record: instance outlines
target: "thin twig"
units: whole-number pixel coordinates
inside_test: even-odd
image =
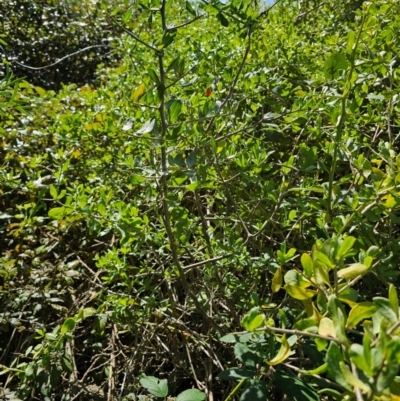
[[[32,70],[41,70],[49,68],[54,66],[69,58],[74,56],[85,51],[89,50],[93,48],[106,47],[111,48],[111,46],[107,45],[92,45],[65,56],[53,63],[45,66],[39,67],[34,67],[28,66],[18,62],[19,61],[13,60],[12,62],[19,65],[19,66]]]

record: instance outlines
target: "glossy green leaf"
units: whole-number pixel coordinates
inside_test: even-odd
[[[142,97],[143,97],[146,92],[146,85],[143,83],[142,83],[135,89],[132,95],[132,100],[136,101],[134,102],[139,102]]]
[[[292,297],[295,299],[301,300],[305,300],[310,299],[316,295],[318,293],[315,291],[311,290],[294,285],[288,284],[287,283],[284,287],[285,291]]]
[[[67,332],[73,331],[75,327],[76,323],[76,320],[73,318],[67,318],[64,322],[62,326],[61,325],[60,333],[63,334]]]
[[[328,256],[323,253],[319,251],[315,251],[313,255],[315,259],[324,265],[330,268],[332,268],[335,266],[331,261]]]
[[[281,336],[281,346],[276,356],[270,360],[265,362],[269,365],[274,366],[283,363],[289,356],[290,352],[290,348],[289,344],[286,339],[286,335]]]
[[[399,307],[398,294],[396,288],[393,284],[390,284],[389,289],[389,302],[392,309],[395,313],[397,318],[399,318]]]
[[[252,332],[258,328],[262,327],[265,323],[265,315],[261,313],[260,314],[260,310],[257,306],[256,308],[252,308],[249,313],[246,314],[242,320],[242,324],[245,330]]]
[[[389,300],[385,298],[381,297],[375,297],[374,296],[373,301],[377,309],[377,312],[385,318],[392,324],[394,324],[398,321],[397,315],[393,310],[392,308]]]
[[[347,321],[347,327],[350,329],[354,328],[360,322],[365,319],[367,319],[371,317],[377,310],[375,303],[371,302],[361,302],[351,309]]]
[[[345,238],[340,246],[337,256],[338,258],[346,256],[347,254],[352,248],[356,240],[354,237],[350,236],[349,236]]]
[[[313,261],[310,255],[306,253],[303,253],[301,257],[301,263],[304,270],[304,272],[307,278],[309,278],[312,276],[314,267],[313,262]]]
[[[311,370],[307,370],[301,369],[299,372],[304,375],[319,375],[326,372],[328,368],[328,367],[327,363],[324,363],[324,364],[316,368]]]
[[[279,291],[282,285],[283,280],[282,273],[282,269],[280,266],[276,271],[274,275],[272,280],[271,285],[272,292],[276,293],[277,292]]]
[[[328,299],[328,310],[329,314],[328,316],[332,319],[333,323],[336,333],[336,337],[340,340],[343,345],[349,346],[349,342],[346,334],[345,329],[347,318],[345,310],[341,302],[337,299],[335,295],[330,295]]]
[[[345,278],[343,279],[349,280],[353,279],[368,272],[369,268],[365,265],[360,263],[355,263],[347,267],[342,269],[337,272],[337,276],[340,278]]]
[[[169,119],[171,124],[175,123],[178,119],[181,112],[182,106],[182,102],[178,100],[174,100],[170,106],[169,109]]]

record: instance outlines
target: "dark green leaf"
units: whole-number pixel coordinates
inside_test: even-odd
[[[240,401],[264,401],[268,399],[268,389],[266,384],[263,380],[251,379],[246,381],[246,385],[240,397]]]
[[[280,390],[287,396],[288,400],[295,401],[320,401],[320,398],[318,394],[315,389],[305,382],[298,377],[289,372],[280,369],[275,372],[273,377],[273,381]]]
[[[256,371],[252,369],[241,367],[235,367],[223,371],[219,373],[217,377],[222,380],[239,380],[253,377],[256,373]]]
[[[227,27],[229,26],[229,22],[225,16],[224,17],[223,13],[218,13],[216,17],[217,17],[217,18],[220,22],[222,26]]]
[[[234,349],[236,358],[241,362],[247,367],[250,368],[255,369],[257,364],[259,360],[258,356],[251,351],[247,345],[239,342],[237,344],[236,342]]]

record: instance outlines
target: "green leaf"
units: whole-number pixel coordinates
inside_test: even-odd
[[[184,391],[177,396],[176,401],[201,401],[205,400],[206,396],[206,394],[197,389],[189,389]]]
[[[256,308],[253,308],[246,314],[242,320],[242,324],[245,330],[249,331],[251,332],[264,325],[265,321],[265,315],[258,312],[260,311],[258,307],[254,307]]]
[[[264,401],[268,399],[268,390],[265,382],[261,380],[255,379],[251,379],[246,381],[246,385],[240,397],[239,401]]]
[[[313,262],[313,261],[310,255],[306,253],[303,253],[301,257],[301,263],[304,270],[304,272],[307,278],[309,278],[312,276],[314,267]]]
[[[135,102],[139,102],[140,100],[144,95],[146,91],[146,85],[143,83],[142,83],[135,89],[132,95],[132,100]]]
[[[378,377],[377,383],[376,386],[377,392],[381,392],[386,391],[390,387],[399,371],[400,364],[396,363],[392,362],[393,363],[389,363],[385,364],[380,373]]]
[[[335,327],[332,320],[326,317],[323,317],[320,321],[319,327],[318,330],[318,334],[325,336],[332,337],[336,338],[336,332]]]
[[[65,207],[57,207],[49,210],[48,215],[51,218],[57,220],[62,220],[64,216],[64,213],[66,209]]]
[[[346,313],[342,304],[335,295],[330,295],[328,298],[328,306],[327,304],[329,314],[328,316],[332,319],[335,329],[336,333],[336,337],[340,340],[343,345],[349,346],[349,342],[346,335],[345,330],[346,321],[347,321]]]
[[[284,282],[287,284],[298,286],[304,288],[308,288],[311,284],[311,282],[304,278],[302,274],[301,274],[297,271],[293,269],[287,272],[284,277]]]
[[[295,375],[288,371],[282,370],[284,369],[279,369],[274,373],[272,381],[286,396],[286,398],[291,401],[321,401],[320,397],[315,389]]]
[[[138,134],[144,134],[152,132],[154,128],[155,124],[155,119],[151,119],[153,120],[149,120],[135,133]]]
[[[349,383],[352,387],[361,389],[364,392],[368,392],[371,390],[369,386],[361,380],[354,376],[347,365],[343,362],[345,361],[340,361],[339,363],[339,367],[343,375],[343,376],[347,383]]]
[[[223,13],[218,13],[216,16],[217,18],[220,22],[222,26],[227,27],[229,26],[229,22],[225,16],[224,17]]]
[[[196,150],[192,150],[186,159],[185,162],[188,167],[191,168],[195,166],[197,162],[197,154]]]
[[[192,6],[190,1],[186,1],[185,4],[186,9],[191,15],[196,16],[196,13]]]
[[[255,369],[257,364],[259,360],[258,356],[253,352],[250,349],[247,345],[239,342],[235,344],[234,350],[236,358],[248,368]]]
[[[73,371],[73,367],[71,359],[71,357],[69,354],[65,354],[60,358],[61,365],[65,372],[72,373]]]
[[[178,100],[174,100],[170,106],[169,109],[169,119],[171,124],[175,123],[178,119],[181,111],[182,106],[182,102]]]
[[[318,261],[322,264],[330,268],[332,268],[335,266],[331,261],[328,256],[323,253],[319,251],[314,251],[313,255],[316,260]]]
[[[28,363],[25,370],[25,374],[27,378],[34,376],[36,373],[36,364],[35,366],[34,362],[29,362],[31,363]]]
[[[337,256],[338,258],[346,256],[347,254],[352,248],[356,240],[354,237],[350,236],[349,236],[345,238],[340,246]]]
[[[227,343],[235,343],[239,341],[239,336],[234,334],[227,334],[219,339],[219,341]]]
[[[329,376],[337,383],[348,390],[352,391],[353,390],[352,386],[348,383],[344,377],[340,368],[340,362],[344,362],[343,356],[339,347],[335,342],[331,342],[326,355],[326,364],[327,362]]]
[[[349,30],[348,35],[347,45],[346,49],[347,53],[352,53],[353,49],[353,48],[355,41],[356,36],[354,31],[353,30]]]
[[[306,370],[300,369],[299,372],[300,373],[304,375],[318,375],[326,372],[328,367],[327,363],[325,363],[320,366],[314,369],[310,370]]]
[[[133,11],[133,7],[130,7],[124,14],[122,18],[122,19],[125,25],[126,24],[131,20],[131,19]]]
[[[241,367],[233,367],[235,368],[230,368],[221,372],[217,375],[218,378],[222,380],[239,380],[249,378],[251,378],[256,375],[256,371],[252,369]]]
[[[338,278],[343,278],[347,280],[350,280],[355,278],[366,273],[369,269],[369,267],[363,264],[359,263],[353,263],[355,264],[351,264],[349,267],[341,269],[337,273]]]
[[[349,64],[345,55],[344,54],[339,52],[340,53],[335,53],[330,56],[326,61],[324,65],[324,70],[325,78],[329,80],[333,79],[338,78],[342,70],[346,70],[348,68]]]
[[[165,32],[162,38],[161,43],[158,47],[159,50],[167,48],[170,44],[172,44],[176,36],[176,30],[173,31]]]
[[[53,198],[53,199],[57,199],[57,197],[58,193],[56,188],[55,186],[51,184],[50,187],[50,193]]]
[[[60,330],[61,335],[62,334],[65,334],[66,332],[70,332],[74,330],[76,322],[77,321],[73,318],[67,318],[64,322]]]
[[[142,386],[143,387],[151,394],[158,398],[163,398],[167,397],[168,393],[168,383],[166,379],[159,379],[153,376],[142,376],[139,381]]]
[[[148,72],[147,70],[148,74],[154,83],[158,86],[160,85],[160,80],[157,74],[154,69],[150,68],[149,67]]]
[[[186,186],[185,189],[189,191],[194,191],[201,187],[201,183],[197,181],[194,182]]]
[[[394,312],[388,299],[381,297],[375,297],[374,296],[373,301],[377,308],[377,312],[385,318],[392,324],[396,323],[398,319],[396,313]]]
[[[279,291],[282,285],[283,278],[282,275],[282,269],[280,266],[276,271],[273,277],[271,284],[271,288],[273,293],[275,293]]]
[[[286,360],[289,357],[290,353],[290,348],[289,344],[286,339],[286,335],[281,336],[281,346],[276,356],[272,359],[266,362],[268,365],[273,366],[280,364]]]
[[[364,353],[364,349],[363,345],[355,343],[353,344],[352,344],[349,350],[349,355],[351,359],[355,364],[358,369],[365,372],[366,373],[370,376],[373,376],[372,366],[371,365],[366,359]]]
[[[399,318],[399,307],[398,296],[396,288],[393,284],[390,284],[389,289],[389,302],[391,307],[395,313],[397,318]]]
[[[284,287],[285,291],[292,297],[295,299],[301,300],[305,300],[310,299],[316,295],[318,293],[315,291],[311,290],[294,285],[288,284],[287,283]]]
[[[360,322],[365,319],[367,319],[371,317],[375,312],[376,314],[377,309],[376,305],[372,302],[361,302],[351,309],[347,321],[347,327],[350,329],[354,328]]]

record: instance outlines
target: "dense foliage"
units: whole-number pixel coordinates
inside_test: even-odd
[[[111,44],[115,43],[118,30],[108,22],[106,14],[99,6],[97,1],[88,0],[80,1],[75,0],[65,1],[46,0],[42,1],[21,0],[0,1],[0,15],[2,36],[6,43],[2,52],[2,58],[5,57],[12,63],[14,75],[18,77],[27,77],[30,83],[47,89],[59,90],[63,84],[72,83],[83,85],[94,82],[96,70],[99,64],[115,64],[115,56],[112,52]]]
[[[1,381],[5,398],[27,400],[148,399],[207,400],[400,400],[400,328],[398,294],[400,175],[399,134],[399,47],[400,7],[396,1],[354,2],[348,16],[343,13],[349,2],[279,2],[270,9],[249,0],[198,2],[144,0],[138,3],[126,1],[111,11],[102,3],[109,22],[121,33],[122,62],[116,69],[100,69],[98,85],[66,85],[56,93],[6,74],[0,93],[0,187]]]

